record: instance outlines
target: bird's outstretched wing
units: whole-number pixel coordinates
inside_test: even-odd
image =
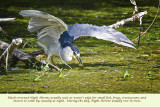
[[[45,13],[41,11],[35,10],[22,10],[20,13],[21,15],[25,17],[29,17],[31,18],[29,22],[28,29],[31,32],[38,32],[38,39],[40,39],[47,35],[50,36],[55,39],[59,39],[59,37],[62,33],[68,29],[66,24],[60,19],[56,17],[49,14]]]
[[[59,40],[61,34],[65,31],[67,31],[68,28],[66,24],[60,19],[56,17],[49,14],[45,13],[41,11],[35,10],[22,10],[20,13],[21,15],[25,17],[29,17],[31,18],[29,22],[28,29],[31,32],[37,32],[38,34],[38,43],[37,41],[38,45],[39,45],[44,48],[45,53],[47,53],[49,57],[54,53],[58,55],[58,48],[55,47],[58,47],[60,45]]]
[[[118,44],[124,45],[125,46],[130,47],[135,49],[136,48],[132,45],[134,45],[124,34],[120,32],[115,30],[115,29],[105,26],[96,26],[89,24],[75,24],[73,25],[68,27],[68,33],[73,36],[74,36],[74,40],[82,36],[87,36],[96,37],[94,38],[105,40],[114,42]]]

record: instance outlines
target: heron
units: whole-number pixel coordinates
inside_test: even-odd
[[[90,24],[81,24],[77,23],[70,26],[69,26],[66,24],[59,18],[49,14],[42,11],[36,10],[23,10],[19,13],[24,17],[29,17],[30,19],[28,27],[28,31],[33,32],[37,32],[38,40],[37,44],[43,48],[45,53],[48,55],[46,61],[46,62],[50,62],[51,58],[53,61],[53,56],[59,56],[60,58],[64,63],[66,65],[70,68],[72,69],[72,67],[66,63],[74,58],[76,58],[79,62],[80,66],[81,65],[83,64],[80,57],[80,51],[78,47],[73,43],[75,39],[82,37],[82,36],[86,36],[95,37],[95,38],[113,42],[127,47],[133,48],[135,49],[133,42],[128,39],[124,34],[114,29],[104,25],[102,26],[98,26]]]

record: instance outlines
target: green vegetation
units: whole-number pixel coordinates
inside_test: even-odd
[[[160,15],[158,15],[157,19],[149,31],[145,35],[141,37],[141,43],[140,47],[136,50],[118,45],[113,43],[95,39],[95,38],[86,37],[79,40],[75,41],[75,43],[79,48],[81,52],[81,58],[84,65],[83,69],[79,66],[76,60],[69,62],[73,69],[69,69],[68,67],[64,65],[60,58],[56,57],[54,59],[57,65],[61,68],[63,68],[63,72],[59,72],[52,70],[44,68],[40,71],[36,69],[32,69],[26,68],[24,64],[19,61],[16,67],[11,67],[12,69],[8,71],[8,75],[0,75],[0,93],[160,93],[160,68],[151,68],[154,66],[160,64],[160,20]],[[0,32],[1,41],[2,40],[10,43],[9,39],[16,38],[22,38],[26,42],[30,43],[31,47],[25,48],[22,46],[18,47],[25,52],[31,52],[42,49],[36,44],[36,33],[31,33],[27,31],[27,27],[29,19],[21,17],[19,14],[20,11],[26,9],[32,9],[41,10],[45,12],[49,13],[60,18],[69,25],[77,23],[88,23],[96,25],[110,25],[116,22],[121,20],[132,16],[133,11],[133,7],[128,0],[128,3],[124,0],[120,1],[116,0],[111,0],[107,2],[104,0],[66,0],[64,3],[63,0],[47,0],[43,1],[39,0],[18,0],[10,1],[12,0],[7,0],[0,4],[0,17],[15,17],[17,21],[13,22],[1,22],[0,25],[8,34],[7,38],[6,35],[7,34]],[[140,11],[148,11],[148,14],[143,17],[142,31],[145,31],[152,21],[156,13],[157,9],[158,1],[145,0],[136,0],[138,7]],[[117,30],[124,33],[131,41],[139,35],[139,21],[134,21],[126,24],[116,29]],[[137,41],[133,42],[137,45]]]

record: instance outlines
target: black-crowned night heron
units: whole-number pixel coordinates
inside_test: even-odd
[[[22,10],[20,13],[22,16],[31,18],[29,22],[28,29],[31,32],[37,32],[38,34],[38,45],[39,45],[44,48],[45,53],[48,54],[47,61],[48,62],[53,55],[55,55],[59,56],[64,63],[71,68],[66,62],[69,61],[71,61],[73,57],[76,57],[80,64],[82,64],[82,62],[80,58],[80,52],[77,46],[73,44],[73,41],[78,38],[82,36],[89,36],[94,37],[98,39],[102,39],[107,41],[111,41],[128,47],[135,48],[133,45],[134,45],[124,34],[112,28],[105,26],[96,26],[89,24],[73,24],[72,26],[68,26],[60,19],[56,17],[38,10]]]

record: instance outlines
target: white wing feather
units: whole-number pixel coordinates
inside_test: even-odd
[[[68,31],[70,35],[74,36],[74,39],[76,39],[82,36],[87,36],[96,37],[94,38],[105,40],[114,42],[118,44],[124,45],[125,46],[130,47],[135,49],[133,42],[130,41],[124,34],[120,32],[115,30],[115,29],[105,26],[96,26],[89,24],[75,24],[73,25],[68,27]]]
[[[29,22],[28,29],[31,32],[37,32],[38,34],[38,44],[42,47],[43,47],[45,52],[47,53],[49,57],[53,55],[52,54],[58,55],[60,46],[59,40],[60,36],[63,32],[68,30],[68,28],[66,24],[60,19],[56,17],[49,14],[45,13],[41,11],[35,10],[22,10],[20,13],[21,15],[25,17],[29,17],[31,18]]]
[[[49,34],[49,36],[53,37],[61,35],[62,33],[68,29],[66,24],[60,19],[56,17],[49,14],[45,13],[41,11],[35,10],[23,10],[19,13],[23,16],[26,17],[31,17],[30,22],[29,20],[28,30],[31,32],[37,32],[39,33],[38,36],[39,39]],[[54,34],[55,35],[50,35],[50,34]]]

